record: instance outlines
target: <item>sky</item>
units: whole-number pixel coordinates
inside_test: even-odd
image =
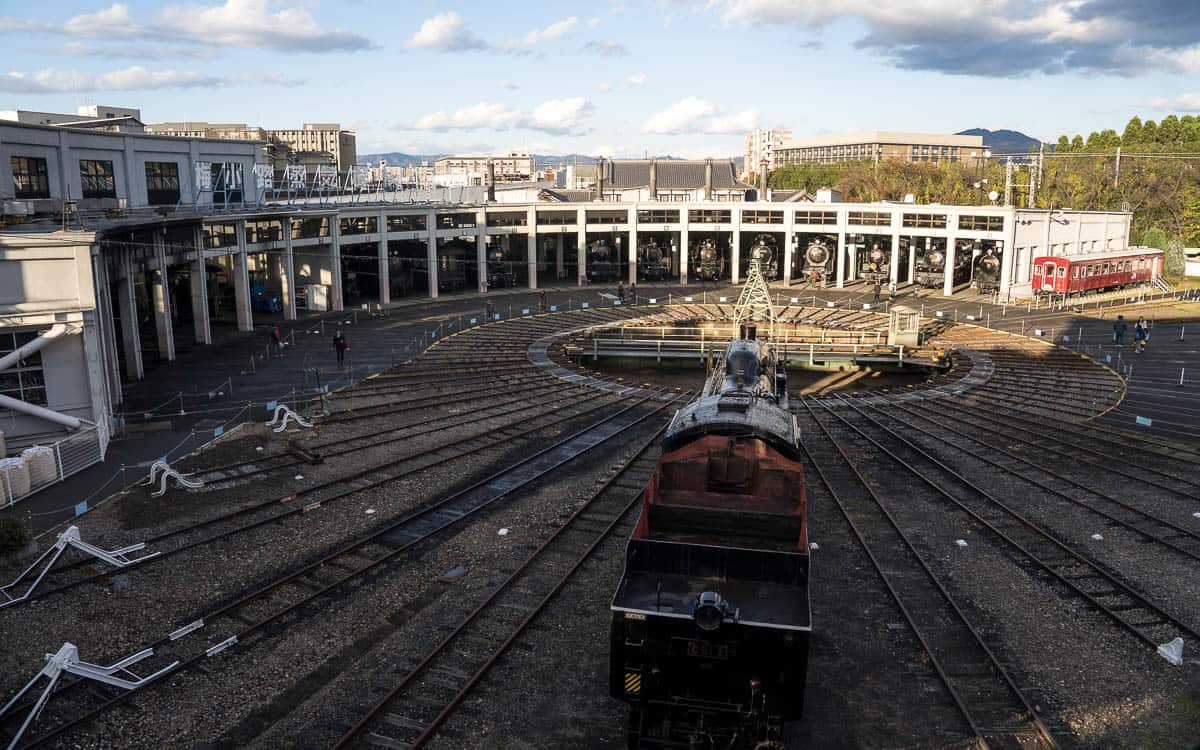
[[[1154,119],[1173,113],[1200,112],[1200,3],[1195,0],[912,0],[902,3],[877,0],[594,0],[590,2],[431,2],[427,0],[199,0],[176,3],[0,0],[0,108],[74,112],[78,103],[138,107],[145,122],[202,120],[290,128],[305,122],[338,122],[357,132],[359,154],[387,151],[427,154],[525,150],[542,154],[728,156],[741,155],[745,131],[760,127],[789,128],[797,137],[876,129],[950,133],[971,127],[1010,128],[1050,142],[1060,134],[1122,127],[1133,114]]]

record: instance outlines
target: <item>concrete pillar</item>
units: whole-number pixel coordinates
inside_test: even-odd
[[[844,288],[846,276],[846,255],[847,251],[846,234],[846,221],[847,217],[845,211],[839,211],[838,215],[837,234],[836,285],[838,289]]]
[[[907,277],[909,283],[913,283],[915,276],[915,268],[917,252],[917,245],[912,241],[916,238],[910,238]],[[922,242],[927,244],[929,242],[929,238],[923,238]]]
[[[565,272],[565,236],[560,233],[555,236],[556,259],[555,259],[556,279],[560,281],[564,278]]]
[[[629,237],[628,258],[628,283],[635,284],[637,280],[638,248],[637,210],[635,206],[628,209],[628,223],[630,227]]]
[[[329,216],[330,236],[330,258],[332,283],[330,309],[339,312],[344,310],[344,304],[343,287],[344,283],[341,259],[340,234],[340,220],[337,214]]]
[[[427,261],[428,271],[427,275],[428,285],[428,294],[431,299],[435,299],[439,296],[438,285],[436,219],[436,211],[430,211],[427,216]],[[477,231],[484,231],[484,226],[479,226]]]
[[[736,208],[731,210],[731,279],[732,283],[736,285],[740,282],[740,255],[741,233],[741,213],[740,209]]]
[[[293,226],[291,217],[286,217],[281,220],[284,245],[281,261],[280,277],[281,281],[281,301],[285,320],[293,320],[297,319],[296,298],[296,290],[295,261],[293,242]]]
[[[679,281],[681,285],[687,285],[688,281],[688,275],[689,253],[690,248],[689,241],[689,226],[687,222],[687,209],[681,211],[683,220],[680,226],[680,264],[679,268],[680,272],[680,276]]]
[[[118,281],[118,303],[120,307],[122,339],[126,365],[126,375],[131,380],[141,380],[144,376],[144,372],[137,319],[136,295],[134,289],[133,269],[130,251],[126,250],[121,253],[121,277]]]
[[[151,275],[151,285],[150,294],[160,355],[169,361],[175,360],[176,355],[174,342],[169,273],[164,245],[163,230],[154,230],[152,240],[157,268]]]
[[[379,303],[383,305],[390,305],[390,267],[388,257],[388,246],[387,217],[386,212],[381,211],[378,217],[378,267],[379,289]]]
[[[478,293],[483,294],[487,292],[487,270],[486,259],[487,246],[486,223],[486,211],[480,208],[476,213],[476,225],[478,230],[476,236],[477,274],[477,287]]]
[[[793,263],[795,251],[795,240],[794,211],[788,208],[785,213],[784,229],[785,227],[783,270],[783,280],[785,285],[791,285]]]
[[[586,263],[587,253],[586,230],[586,210],[581,208],[577,210],[577,285],[581,287],[585,285],[586,281]]]
[[[100,331],[101,358],[100,365],[103,369],[105,385],[110,403],[117,404],[122,402],[122,391],[120,387],[120,381],[114,324],[115,316],[112,309],[111,290],[111,281],[103,245],[94,245],[92,259],[93,275],[95,280],[96,298],[96,318]]]
[[[953,293],[954,281],[954,267],[957,248],[956,226],[952,226],[948,232],[944,272],[943,296],[951,296]]]
[[[538,289],[537,263],[538,259],[538,248],[537,244],[538,238],[536,228],[536,209],[532,206],[527,209],[527,220],[526,224],[527,234],[527,285],[529,289]]]
[[[901,221],[901,212],[895,210],[891,216],[891,244],[889,278],[891,283],[899,284],[899,256]]]
[[[235,222],[237,243],[237,250],[233,257],[234,262],[233,269],[234,278],[235,304],[238,330],[244,332],[253,331],[253,317],[249,283],[244,221]]]

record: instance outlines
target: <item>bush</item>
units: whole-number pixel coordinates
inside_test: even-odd
[[[8,518],[0,518],[0,554],[17,551],[23,548],[28,542],[28,537],[22,524],[16,520]]]
[[[1176,278],[1183,277],[1186,271],[1186,257],[1183,243],[1178,239],[1171,239],[1167,244],[1164,255],[1164,269],[1165,275]]]

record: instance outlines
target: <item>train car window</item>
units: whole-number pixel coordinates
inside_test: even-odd
[[[1107,262],[1103,264],[1103,270],[1102,272],[1105,276],[1111,272],[1111,263]]]
[[[1074,266],[1073,268],[1072,279],[1076,279],[1080,278],[1080,266]]]
[[[1066,267],[1059,267],[1057,271],[1057,276],[1060,278],[1065,278],[1066,274]]]
[[[1034,275],[1040,276],[1042,272],[1041,270],[1041,266],[1037,265],[1035,265],[1033,271]]]

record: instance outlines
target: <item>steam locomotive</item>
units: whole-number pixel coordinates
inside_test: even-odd
[[[836,245],[825,238],[813,238],[809,243],[805,251],[804,259],[803,274],[806,279],[823,282],[827,280],[833,275],[834,253],[832,249]]]
[[[999,290],[1002,259],[1000,254],[993,245],[989,245],[984,248],[983,253],[974,259],[973,282],[981,293],[993,293]]]
[[[934,247],[918,258],[915,267],[915,280],[917,284],[929,288],[941,288],[944,283],[946,256],[945,250],[939,247]],[[971,273],[972,245],[971,241],[962,241],[957,246],[952,273],[953,277],[953,285],[957,286],[968,281]]]
[[[607,239],[600,239],[588,244],[587,261],[587,277],[590,283],[614,282],[619,278],[619,259],[617,255],[617,250],[610,245]]]
[[[645,490],[640,515],[626,549],[624,571],[611,604],[610,695],[629,704],[629,746],[750,748],[778,746],[783,724],[802,715],[811,620],[808,589],[809,563],[805,492],[797,423],[787,409],[786,372],[768,344],[757,339],[753,327],[746,326],[707,380],[700,398],[676,412],[664,435],[661,456]]]
[[[505,260],[504,250],[498,246],[488,247],[486,258],[486,282],[489,289],[508,287],[516,287],[516,275],[511,266]]]
[[[663,252],[658,243],[653,237],[639,243],[638,254],[638,274],[640,278],[649,281],[661,281],[670,277],[672,261],[670,255]]]
[[[725,269],[725,255],[715,239],[703,239],[693,245],[690,249],[689,263],[693,274],[701,280],[716,281],[722,277]]]
[[[757,261],[764,277],[769,280],[777,278],[779,254],[775,238],[767,234],[758,234],[752,244],[750,250],[750,258],[752,263]]]
[[[884,248],[877,242],[872,244],[871,248],[867,251],[861,267],[861,274],[864,280],[869,283],[884,282],[890,278],[890,250]]]

